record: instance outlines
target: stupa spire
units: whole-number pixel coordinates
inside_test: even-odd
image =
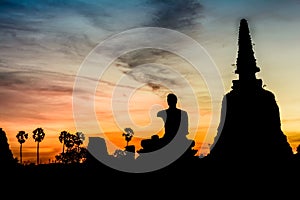
[[[238,45],[238,53],[237,62],[236,64],[237,68],[235,71],[236,74],[239,74],[239,79],[240,81],[244,81],[256,79],[255,74],[255,73],[260,71],[260,68],[257,67],[253,49],[252,44],[250,33],[247,21],[246,19],[241,19],[240,22],[239,32]]]
[[[252,47],[252,44],[247,21],[243,18],[240,22],[239,35],[239,47],[237,61],[237,68],[235,73],[239,75],[239,80],[233,80],[233,85],[232,90],[225,95],[222,101],[222,108],[220,125],[210,152],[208,158],[227,161],[259,161],[258,163],[269,161],[289,160],[293,154],[292,149],[289,144],[286,135],[281,131],[280,112],[274,94],[262,87],[262,80],[256,78],[255,74],[260,70],[256,65],[256,61]]]

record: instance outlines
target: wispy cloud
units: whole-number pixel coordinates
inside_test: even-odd
[[[23,70],[25,71],[0,71],[0,86],[1,90],[0,92],[1,96],[0,103],[2,112],[0,113],[1,119],[12,120],[31,120],[35,119],[39,121],[42,120],[55,120],[55,118],[59,116],[53,116],[53,112],[55,109],[55,113],[60,113],[64,110],[60,108],[67,108],[71,103],[71,98],[73,83],[73,77],[62,74],[43,71]],[[64,116],[70,119],[71,117]]]
[[[150,25],[167,28],[178,30],[182,30],[193,27],[199,27],[200,23],[200,20],[203,16],[203,5],[199,1],[195,0],[178,1],[176,0],[165,1],[155,0],[149,0],[148,3],[155,8],[154,12],[154,16]]]
[[[195,71],[193,71],[193,66],[181,57],[170,52],[158,49],[149,49],[143,49],[125,54],[119,57],[116,62],[116,65],[119,70],[136,81],[147,85],[152,88],[153,92],[164,91],[164,92],[160,94],[164,97],[166,92],[170,92],[171,89],[179,89],[183,90],[187,87],[194,87],[198,89],[202,88],[204,89],[196,92],[202,92],[206,91],[205,86],[201,79],[201,75]],[[184,47],[184,44],[181,45]]]

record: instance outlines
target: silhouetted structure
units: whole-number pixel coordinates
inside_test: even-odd
[[[15,165],[17,164],[17,160],[15,159],[14,158],[12,153],[9,147],[9,146],[5,131],[0,128],[0,167],[5,167]]]
[[[185,144],[190,143],[190,145],[186,152],[182,156],[184,157],[189,156],[194,156],[197,152],[197,150],[193,149],[194,145],[195,145],[195,141],[191,141],[186,137],[189,133],[188,128],[188,116],[187,112],[176,107],[177,101],[177,95],[170,93],[167,97],[168,108],[164,110],[159,111],[157,114],[158,117],[161,117],[164,122],[164,134],[162,138],[157,135],[152,135],[150,139],[145,139],[141,141],[142,148],[136,152],[140,153],[146,153],[158,150],[171,142],[176,136],[179,138],[178,141],[182,141],[184,145]]]
[[[88,142],[86,158],[86,163],[90,165],[99,165],[101,162],[101,160],[106,160],[110,159],[110,155],[108,154],[106,142],[105,142],[104,138],[100,137],[89,137],[89,142]]]
[[[293,154],[292,149],[289,144],[286,137],[281,129],[280,115],[278,107],[273,93],[262,88],[262,79],[257,79],[255,74],[260,71],[256,64],[250,35],[247,20],[243,19],[240,22],[238,43],[239,47],[235,73],[239,75],[239,80],[233,80],[232,90],[224,96],[222,104],[221,120],[216,137],[210,153],[207,157],[212,159],[225,160],[274,160],[289,159]]]
[[[177,96],[174,94],[170,93],[167,97],[167,101],[169,108],[165,109],[167,110],[162,110],[157,113],[157,117],[161,117],[163,119],[165,131],[163,136],[162,139],[167,145],[177,134],[178,136],[183,138],[187,136],[189,132],[188,129],[188,115],[186,111],[179,109],[176,107],[177,101]]]

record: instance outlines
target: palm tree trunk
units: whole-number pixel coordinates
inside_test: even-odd
[[[20,163],[22,166],[22,142],[20,145]]]
[[[37,142],[37,164],[39,164],[39,142]]]

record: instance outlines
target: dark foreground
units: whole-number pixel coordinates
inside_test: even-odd
[[[64,196],[70,198],[77,197],[77,199],[83,195],[92,195],[88,198],[95,198],[99,199],[101,195],[113,198],[122,198],[127,197],[140,199],[144,197],[148,199],[154,198],[157,199],[168,198],[168,196],[185,195],[183,199],[188,199],[198,197],[204,195],[212,198],[217,197],[227,198],[236,197],[239,199],[248,199],[250,194],[254,198],[277,198],[278,195],[285,195],[283,199],[292,199],[287,196],[297,197],[299,190],[300,161],[293,160],[282,162],[246,162],[236,161],[226,162],[206,160],[197,157],[193,159],[177,161],[161,169],[145,173],[131,173],[119,171],[100,163],[96,164],[78,164],[74,165],[52,164],[48,164],[20,166],[2,169],[2,193],[7,191],[11,194],[11,189],[14,188],[17,194],[27,194],[31,191],[35,191],[37,196],[57,195],[62,198]]]
[[[42,180],[45,179],[49,180],[71,178],[69,179],[86,180],[100,178],[103,180],[115,179],[124,180],[143,180],[144,178],[151,179],[157,179],[162,180],[161,178],[169,179],[178,178],[191,180],[196,179],[215,179],[240,177],[251,178],[262,175],[270,178],[274,177],[279,178],[299,178],[300,172],[300,160],[278,161],[267,162],[263,161],[217,161],[202,159],[196,157],[191,159],[176,161],[165,167],[157,170],[147,172],[139,173],[121,171],[110,167],[99,162],[91,164],[84,163],[80,164],[47,164],[33,165],[6,167],[2,169],[2,175],[8,175],[9,173],[11,178],[26,179],[38,178]]]

